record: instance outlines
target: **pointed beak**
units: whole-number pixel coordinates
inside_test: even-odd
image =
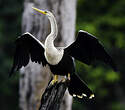
[[[38,12],[46,15],[47,13],[44,11],[34,7],[31,7]]]

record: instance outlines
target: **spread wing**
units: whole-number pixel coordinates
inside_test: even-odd
[[[44,55],[44,45],[37,39],[31,34],[27,32],[25,33],[21,36],[18,38],[17,39],[15,43],[16,43],[16,48],[14,58],[13,65],[10,73],[9,76],[11,76],[13,72],[19,70],[20,68],[24,66],[24,67],[28,64],[30,59],[31,59],[32,62],[35,62],[40,64],[42,61],[42,63],[44,67],[47,63],[47,62]]]
[[[86,64],[90,65],[93,61],[98,60],[103,61],[105,63],[110,65],[115,71],[117,70],[114,63],[113,62],[112,58],[109,55],[105,50],[103,46],[100,43],[97,38],[90,34],[84,31],[80,30],[78,34],[78,36],[75,42],[70,45],[64,49],[65,54],[71,55],[71,56],[80,61],[81,61]]]

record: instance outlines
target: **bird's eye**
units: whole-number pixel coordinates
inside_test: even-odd
[[[47,13],[47,11],[43,11],[46,13]]]

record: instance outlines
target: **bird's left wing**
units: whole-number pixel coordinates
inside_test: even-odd
[[[109,55],[105,50],[104,48],[98,40],[97,38],[87,32],[80,30],[77,37],[76,41],[74,42],[70,45],[64,49],[65,54],[71,55],[71,56],[80,61],[81,61],[86,64],[90,65],[93,61],[98,60],[103,61],[105,63],[110,65],[115,71],[117,70],[114,63],[113,62],[112,58]]]
[[[41,63],[41,61],[44,67],[47,63],[47,62],[44,55],[44,45],[37,39],[31,34],[28,32],[27,32],[25,33],[21,36],[18,38],[17,39],[15,43],[16,43],[16,48],[15,52],[13,65],[11,71],[9,75],[11,76],[13,72],[18,70],[22,67],[24,66],[24,67],[28,64],[30,59],[31,59],[32,62]]]

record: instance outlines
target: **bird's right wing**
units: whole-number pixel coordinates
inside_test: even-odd
[[[96,60],[98,60],[110,65],[116,72],[117,70],[117,69],[112,59],[108,53],[106,52],[104,48],[96,37],[86,32],[81,30],[80,32],[79,30],[78,36],[75,42],[70,45],[66,48],[64,50],[65,54],[71,55],[73,57],[80,61],[89,65]]]
[[[34,62],[39,63],[40,65],[41,61],[43,66],[44,66],[48,63],[47,62],[44,55],[44,45],[37,39],[31,34],[27,32],[25,33],[21,36],[18,38],[17,39],[15,43],[16,43],[16,48],[14,58],[13,65],[10,73],[9,76],[11,76],[13,72],[19,70],[20,68],[24,66],[25,67],[29,62],[29,61],[31,57],[31,61]]]

